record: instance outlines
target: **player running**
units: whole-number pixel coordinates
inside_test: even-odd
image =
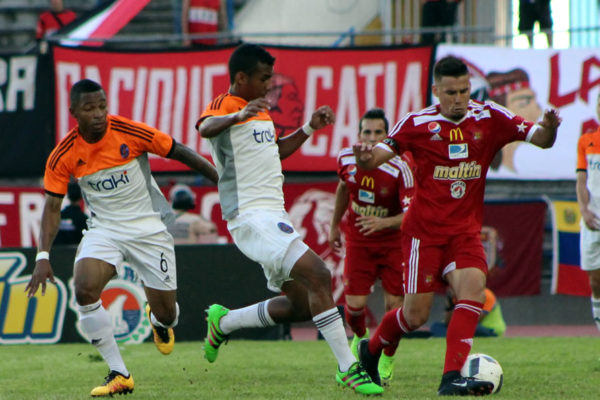
[[[49,258],[49,253],[60,223],[60,208],[71,176],[78,180],[91,217],[75,257],[74,278],[75,294],[81,329],[109,365],[109,373],[104,384],[93,389],[90,394],[94,397],[133,392],[134,381],[123,361],[113,334],[111,317],[103,306],[100,296],[105,286],[116,273],[116,267],[125,259],[135,268],[142,281],[148,302],[146,312],[152,324],[155,344],[161,353],[168,354],[173,350],[174,342],[173,326],[177,325],[179,310],[176,300],[177,279],[173,239],[166,229],[165,222],[173,217],[173,212],[150,173],[148,152],[180,161],[216,182],[218,177],[215,168],[205,159],[164,133],[144,124],[115,115],[107,115],[106,93],[98,83],[85,79],[74,84],[70,92],[70,111],[78,125],[70,131],[51,153],[47,161],[44,179],[46,195],[35,268],[26,289],[29,297],[33,297],[41,284],[41,293],[45,294],[46,280],[55,281]]]
[[[553,146],[561,120],[555,110],[546,111],[540,124],[527,121],[493,102],[480,103],[469,99],[470,83],[467,66],[458,58],[449,56],[438,61],[434,68],[433,94],[438,97],[440,103],[408,115],[394,127],[388,138],[374,147],[362,143],[353,146],[360,168],[374,168],[404,151],[411,151],[416,163],[417,191],[403,222],[401,243],[405,265],[404,283],[405,295],[403,307],[387,313],[370,340],[362,340],[358,346],[361,360],[374,380],[377,374],[377,362],[382,351],[387,346],[396,345],[403,335],[418,328],[428,320],[434,296],[433,287],[437,279],[444,279],[455,293],[457,300],[447,333],[446,354],[442,378],[438,391],[438,395],[481,395],[491,393],[493,383],[460,376],[460,371],[471,348],[475,329],[483,305],[487,270],[486,260],[479,234],[481,230],[485,179],[488,168],[496,152],[506,144],[518,140],[524,140],[544,149]]]
[[[302,240],[299,233],[294,229],[284,208],[282,167],[280,160],[289,156],[305,142],[314,130],[323,128],[334,121],[333,111],[326,105],[314,111],[309,122],[284,138],[277,137],[273,122],[268,112],[269,104],[265,97],[270,88],[275,59],[262,47],[252,44],[243,44],[234,51],[229,59],[230,89],[212,101],[202,114],[198,123],[199,133],[210,140],[212,156],[216,163],[219,174],[219,194],[223,215],[235,243],[246,256],[262,265],[270,290],[285,294],[241,309],[231,310],[215,303],[207,311],[208,330],[204,349],[207,360],[212,363],[216,360],[219,348],[231,332],[241,328],[273,326],[277,323],[312,320],[333,351],[338,363],[337,382],[362,394],[381,394],[383,389],[375,384],[359,364],[349,348],[342,319],[332,298],[330,273],[325,264]]]

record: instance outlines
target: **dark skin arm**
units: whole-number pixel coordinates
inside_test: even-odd
[[[259,112],[269,109],[269,103],[265,98],[261,97],[251,101],[241,110],[236,113],[223,116],[215,116],[204,119],[198,128],[198,131],[202,137],[207,138],[215,137],[228,128],[238,123],[253,117],[257,116]]]
[[[42,216],[39,241],[38,252],[43,251],[50,252],[51,247],[59,228],[60,222],[60,213],[63,198],[50,195],[46,195]],[[33,274],[25,289],[29,298],[33,297],[41,284],[42,288],[42,295],[45,295],[47,279],[54,284],[55,282],[53,271],[49,260],[40,260],[36,262]]]
[[[310,136],[305,133],[302,128],[298,128],[294,133],[279,139],[277,143],[279,147],[280,159],[285,159],[296,151]],[[321,106],[311,115],[310,126],[316,130],[321,129],[335,121],[335,117],[333,112],[329,106]]]
[[[170,154],[169,158],[176,160],[199,172],[206,177],[215,183],[218,183],[218,175],[214,166],[205,158],[201,156],[189,148],[179,143],[176,143],[172,153]]]

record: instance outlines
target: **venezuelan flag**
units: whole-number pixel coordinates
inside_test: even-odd
[[[591,296],[588,276],[580,267],[580,261],[579,238],[580,227],[579,222],[581,217],[578,205],[576,201],[552,201],[553,223],[553,261],[552,294],[560,294],[586,296]]]

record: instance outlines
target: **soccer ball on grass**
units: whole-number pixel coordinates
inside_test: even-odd
[[[488,355],[480,353],[476,353],[468,356],[461,370],[461,375],[465,377],[472,377],[481,380],[492,382],[494,386],[492,393],[496,393],[500,391],[503,383],[503,370],[497,360]]]

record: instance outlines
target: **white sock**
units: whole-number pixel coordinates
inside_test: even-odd
[[[110,316],[103,307],[100,299],[98,302],[88,305],[83,306],[78,304],[79,321],[81,329],[91,342],[98,350],[109,366],[110,370],[116,371],[127,377],[129,373],[120,354],[116,341],[113,334],[112,325]]]
[[[353,363],[357,361],[351,351],[348,342],[343,324],[343,320],[336,306],[313,317],[313,321],[329,345],[337,360],[341,372],[347,371]]]
[[[592,296],[591,298],[592,310],[593,315],[595,323],[599,331],[600,329],[600,299],[597,299]]]
[[[219,328],[224,334],[228,334],[236,330],[243,328],[267,327],[276,325],[275,321],[271,317],[268,312],[267,305],[270,300],[265,300],[265,301],[246,307],[229,311],[220,321]]]
[[[161,327],[167,329],[175,327],[178,323],[179,314],[180,314],[178,303],[176,303],[176,316],[174,320],[171,324],[167,325],[166,325],[159,321],[151,311],[150,314],[151,323],[155,326]]]

